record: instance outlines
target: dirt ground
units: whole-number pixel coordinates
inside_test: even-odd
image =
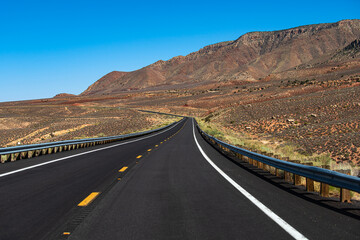
[[[135,109],[142,109],[184,115],[198,118],[221,125],[236,132],[246,134],[260,141],[281,144],[293,144],[297,152],[305,155],[318,154],[329,154],[333,162],[360,165],[360,62],[354,60],[352,64],[347,63],[342,67],[327,65],[317,69],[305,69],[270,75],[258,81],[214,81],[204,84],[193,85],[179,89],[172,86],[165,86],[160,90],[130,91],[112,95],[82,96],[68,96],[19,102],[0,103],[0,145],[4,147],[13,145],[78,138],[115,135],[146,129],[171,121],[165,116],[140,113]]]
[[[128,109],[120,109],[116,107],[86,106],[35,104],[21,104],[13,106],[0,106],[0,142],[0,146],[4,147],[27,144],[56,141],[80,138],[109,136],[118,135],[145,130],[157,127],[175,120],[175,119],[161,115],[147,114]]]

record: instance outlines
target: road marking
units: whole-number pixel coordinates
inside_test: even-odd
[[[5,173],[1,174],[0,173],[0,178],[20,172],[28,170],[34,168],[42,166],[56,162],[62,161],[67,159],[72,158],[83,155],[112,148],[127,144],[139,141],[152,137],[156,136],[170,130],[179,124],[181,122],[179,122],[170,128],[160,132],[153,135],[147,136],[139,139],[133,140],[127,142],[121,143],[114,145],[101,148],[92,150],[85,152],[61,158],[46,162],[38,164],[20,169]]]
[[[155,145],[155,147],[158,147],[158,145]]]
[[[160,142],[161,145],[163,142]]]
[[[275,222],[295,239],[303,239],[303,240],[307,239],[306,237],[299,232],[289,224],[273,212],[267,207],[258,200],[233,180],[214,163],[206,154],[201,147],[197,140],[195,133],[194,120],[192,120],[193,126],[193,136],[196,144],[199,150],[203,156],[215,170],[219,173],[231,184],[249,200],[257,207]]]
[[[125,170],[129,167],[124,167],[120,169],[119,172],[122,172],[127,171]]]
[[[142,157],[142,155],[140,155],[136,157],[138,159]]]
[[[80,203],[79,202],[78,206],[83,207],[88,205],[101,193],[99,192],[93,192]]]
[[[70,232],[63,232],[63,235],[70,235]]]
[[[153,149],[149,149],[147,151],[149,152]]]

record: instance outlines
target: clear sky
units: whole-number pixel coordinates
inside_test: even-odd
[[[71,0],[13,0],[2,0],[0,4],[0,102],[9,101],[52,97],[58,93],[68,93],[79,94],[102,76],[113,70],[128,71],[139,69],[160,59],[167,60],[175,56],[188,54],[210,44],[223,41],[234,40],[246,32],[279,30],[303,25],[339,21],[339,20],[360,18],[360,0],[341,0],[265,1],[261,0],[253,1],[190,1],[186,0],[180,1],[123,1],[91,0],[81,1]]]

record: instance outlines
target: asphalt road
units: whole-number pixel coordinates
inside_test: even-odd
[[[349,204],[338,204],[331,200],[316,199],[314,195],[302,191],[244,163],[235,162],[221,154],[202,139],[200,135],[194,130],[192,121],[188,119],[170,129],[152,136],[142,137],[123,142],[72,151],[4,164],[0,166],[0,239],[292,239],[360,239],[359,231],[360,227],[359,209]],[[60,161],[3,176],[3,174],[60,158],[65,158]],[[84,199],[89,200],[88,206],[78,206]],[[100,193],[93,199],[87,197],[97,195],[92,193]]]

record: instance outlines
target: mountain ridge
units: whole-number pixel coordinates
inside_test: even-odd
[[[355,40],[360,38],[360,20],[344,20],[337,22],[300,26],[283,30],[261,32],[259,31],[246,33],[235,40],[216,43],[204,47],[185,56],[176,56],[166,61],[160,60],[133,72],[121,72],[115,71],[106,75],[90,86],[80,95],[108,94],[131,90],[145,89],[150,87],[166,85],[173,87],[190,83],[198,83],[235,81],[257,81],[272,73],[279,73],[309,62],[343,48]]]

